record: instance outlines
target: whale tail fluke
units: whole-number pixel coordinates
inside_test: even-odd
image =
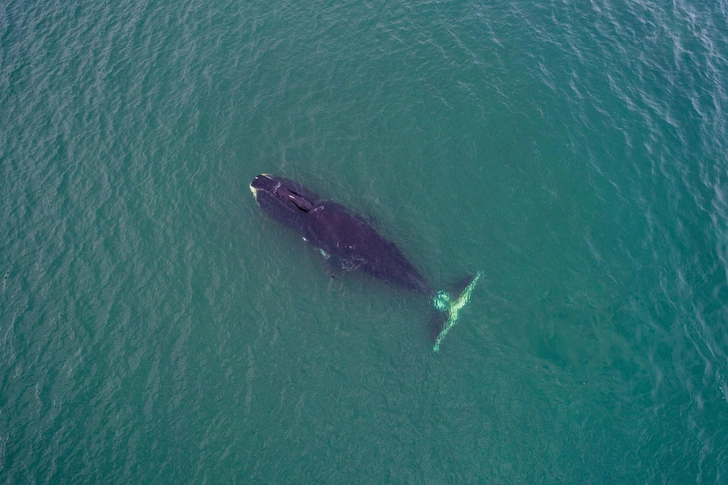
[[[453,290],[452,294],[445,291],[440,291],[433,297],[433,304],[438,311],[438,316],[431,321],[431,327],[437,335],[434,344],[433,351],[437,353],[442,341],[450,330],[457,324],[460,312],[467,304],[470,300],[472,292],[482,275],[482,271],[478,271],[474,276],[470,276],[456,285]]]

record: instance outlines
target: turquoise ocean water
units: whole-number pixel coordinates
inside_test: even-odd
[[[725,0],[461,1],[167,1],[1,0],[0,19],[0,483],[538,483],[549,484],[728,483],[728,6]],[[480,269],[485,272],[459,322],[434,355],[428,336],[429,300],[352,273],[330,280],[315,250],[261,213],[247,187],[260,172],[284,174],[372,219],[438,289]]]

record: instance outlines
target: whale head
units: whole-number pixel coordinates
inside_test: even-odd
[[[262,174],[255,177],[251,183],[250,188],[257,202],[266,213],[283,224],[299,228],[303,223],[306,214],[314,210],[317,206],[319,197],[293,181],[288,179],[267,174]]]

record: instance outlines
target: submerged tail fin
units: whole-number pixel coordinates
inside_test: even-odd
[[[432,301],[436,309],[447,314],[447,319],[437,337],[433,348],[434,352],[439,352],[439,347],[441,342],[453,326],[457,323],[460,310],[469,302],[471,294],[477,282],[483,274],[479,271],[465,287],[459,295],[454,300],[446,291],[439,291]]]

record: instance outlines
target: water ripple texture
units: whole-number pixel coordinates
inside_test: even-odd
[[[728,475],[728,6],[725,2],[632,0],[471,2],[415,1],[268,2],[123,0],[119,2],[5,0],[0,8],[0,483],[726,483]],[[479,269],[484,279],[438,356],[428,340],[428,301],[352,273],[328,278],[318,254],[258,210],[246,186],[254,176],[267,171],[293,178],[371,219],[439,289]]]

